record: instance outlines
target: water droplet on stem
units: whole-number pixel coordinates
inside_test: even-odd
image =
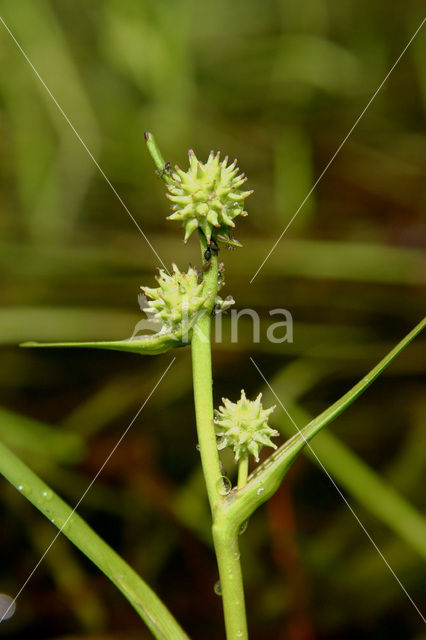
[[[243,522],[239,529],[238,534],[239,535],[240,535],[244,534],[248,526],[248,520],[244,521],[246,522]]]
[[[222,596],[222,591],[221,584],[220,580],[216,582],[214,586],[214,593],[219,596]]]
[[[218,481],[216,486],[218,491],[220,495],[224,496],[228,494],[231,490],[232,488],[232,484],[228,477],[226,476],[221,476],[221,477]]]

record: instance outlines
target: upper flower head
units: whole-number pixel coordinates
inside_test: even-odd
[[[172,331],[186,327],[182,326],[192,319],[204,306],[208,297],[203,294],[203,283],[199,284],[196,270],[190,267],[187,273],[180,271],[173,263],[173,273],[169,275],[161,269],[157,278],[158,288],[141,287],[148,299],[148,307],[142,309],[147,313],[152,314],[153,318],[161,320],[165,331]]]
[[[222,398],[224,406],[220,406],[219,410],[215,410],[215,417],[214,421],[216,433],[219,437],[218,450],[229,446],[233,448],[236,461],[251,454],[255,457],[255,461],[259,461],[259,452],[264,445],[276,448],[270,437],[279,435],[278,431],[268,426],[267,422],[269,415],[274,411],[275,406],[264,410],[261,403],[261,392],[257,397],[255,401],[251,401],[246,398],[244,390],[242,390],[240,399],[236,404],[227,399]]]
[[[239,169],[236,165],[236,160],[227,167],[228,156],[220,163],[220,151],[215,155],[212,151],[205,165],[199,161],[192,150],[189,150],[189,168],[186,173],[177,166],[171,175],[172,182],[167,184],[169,192],[167,196],[173,203],[172,209],[173,213],[167,218],[171,220],[181,220],[185,229],[185,243],[197,227],[201,229],[209,244],[215,228],[218,235],[228,238],[230,229],[235,226],[234,219],[239,215],[245,216],[244,201],[252,192],[239,189],[247,179],[243,174],[238,174]]]

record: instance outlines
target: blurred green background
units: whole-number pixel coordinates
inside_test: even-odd
[[[241,320],[238,344],[232,344],[226,322],[223,342],[214,346],[215,403],[225,394],[235,401],[243,384],[250,396],[264,389],[261,378],[248,359],[252,355],[299,426],[339,397],[421,319],[424,306],[424,257],[426,57],[425,32],[421,31],[253,283],[248,283],[422,20],[423,2],[412,0],[402,4],[375,0],[310,1],[282,0],[107,0],[91,3],[80,0],[0,0],[1,15],[166,265],[175,260],[180,268],[200,262],[196,238],[185,247],[177,224],[164,221],[169,207],[145,147],[143,130],[152,130],[167,160],[185,167],[190,146],[204,160],[211,148],[237,157],[255,193],[248,201],[249,218],[240,221],[237,234],[245,248],[221,253],[227,268],[225,295],[233,294],[238,308],[252,307],[263,317],[262,342],[253,344],[250,320]],[[1,390],[0,437],[74,505],[171,360],[170,354],[154,358],[100,351],[22,350],[15,345],[26,340],[87,340],[128,338],[141,316],[136,298],[141,284],[151,286],[159,262],[7,32],[0,23],[0,165]],[[285,640],[424,638],[424,623],[325,474],[308,456],[300,458],[271,502],[255,514],[241,540],[251,638]],[[78,510],[154,587],[193,638],[218,640],[224,637],[220,598],[212,592],[217,576],[195,436],[189,351],[184,349]],[[312,445],[415,602],[420,605],[425,596],[424,482],[426,401],[421,384],[426,345],[421,337],[406,350],[375,385]],[[0,626],[0,638],[67,639],[149,638],[149,633],[119,592],[61,537],[22,593],[14,618]],[[14,596],[55,534],[54,528],[3,480],[0,484],[1,542],[0,590]],[[265,338],[270,308],[287,307],[294,317],[294,342],[272,345]],[[286,437],[295,429],[278,408],[274,422]],[[232,462],[224,457],[225,468],[232,475]]]

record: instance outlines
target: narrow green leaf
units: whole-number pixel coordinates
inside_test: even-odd
[[[158,333],[133,340],[109,341],[77,342],[66,342],[50,343],[28,342],[22,343],[20,347],[34,347],[83,348],[91,348],[122,351],[142,354],[143,355],[156,355],[164,353],[173,348],[184,346],[188,343],[183,340],[181,333]]]
[[[88,526],[86,522],[28,467],[4,445],[0,443],[0,472],[13,485],[38,509],[115,584],[145,622],[157,640],[189,640],[187,636],[167,608],[150,588],[132,568]]]
[[[237,527],[249,517],[260,505],[271,497],[279,487],[284,476],[299,453],[312,438],[354,402],[372,383],[394,359],[426,326],[426,317],[365,376],[351,389],[337,401],[310,422],[283,445],[250,475],[248,484],[239,491],[232,491],[228,496],[224,506],[230,526]]]

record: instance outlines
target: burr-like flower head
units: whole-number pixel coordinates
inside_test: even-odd
[[[199,161],[192,150],[189,150],[189,170],[185,172],[176,166],[171,175],[171,182],[167,184],[168,192],[167,196],[173,203],[171,215],[167,219],[181,221],[185,229],[185,243],[197,227],[201,229],[210,244],[212,234],[230,239],[230,229],[235,226],[234,219],[240,215],[245,216],[244,201],[253,191],[243,191],[241,187],[247,179],[243,174],[238,174],[239,169],[236,165],[236,160],[228,166],[228,156],[220,162],[220,151],[215,155],[212,151],[205,165]]]
[[[222,397],[223,404],[215,413],[214,421],[216,434],[218,438],[218,450],[223,449],[228,446],[233,448],[236,461],[252,453],[257,463],[259,459],[259,452],[264,445],[272,447],[276,449],[276,445],[271,441],[270,437],[279,435],[278,431],[268,426],[267,421],[275,406],[264,410],[261,403],[261,392],[257,397],[255,401],[251,401],[246,398],[244,390],[242,390],[240,399],[236,404]]]
[[[173,273],[169,275],[161,269],[157,278],[158,288],[141,287],[148,299],[148,307],[143,309],[147,314],[151,314],[152,318],[162,321],[164,331],[173,331],[185,327],[204,306],[208,297],[203,294],[203,283],[199,284],[196,270],[190,267],[187,273],[180,271],[173,263]]]

